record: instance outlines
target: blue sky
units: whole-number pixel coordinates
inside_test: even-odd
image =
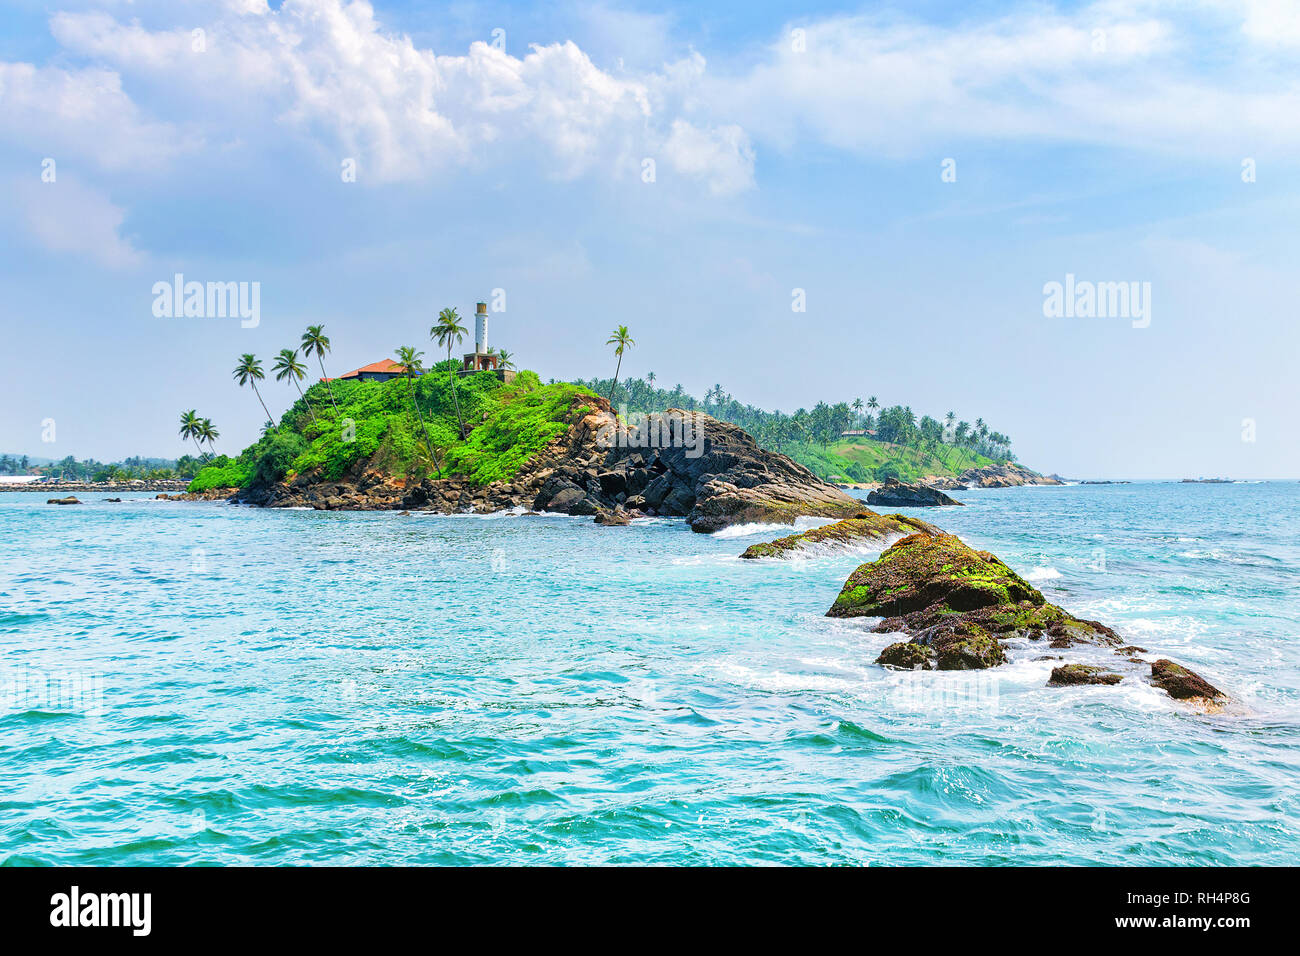
[[[344,3],[340,0],[10,3],[0,35],[0,286],[7,367],[0,413],[0,450],[47,456],[179,455],[178,413],[193,406],[216,422],[231,453],[254,438],[262,416],[254,398],[229,377],[240,352],[270,358],[318,321],[334,339],[333,373],[388,356],[402,343],[437,351],[426,335],[436,311],[506,292],[506,311],[493,317],[493,342],[548,379],[609,374],[608,329],[627,323],[638,341],[623,368],[700,394],[717,381],[739,399],[781,410],[872,394],[938,416],[950,409],[1009,434],[1024,463],[1078,477],[1299,477],[1296,190],[1300,136],[1300,10],[1273,0],[1103,3],[821,4],[794,17],[784,5]],[[154,317],[152,286],[180,272],[190,280],[260,282],[261,322]],[[1151,283],[1151,320],[1044,317],[1044,285],[1069,275],[1090,281]],[[277,413],[294,393],[272,380],[263,391]],[[791,311],[793,289],[805,290],[807,312]]]

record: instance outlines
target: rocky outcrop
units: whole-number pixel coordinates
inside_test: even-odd
[[[79,505],[83,503],[74,496],[67,496],[69,497],[57,498],[52,498],[47,500],[47,504],[56,505]]]
[[[869,493],[866,502],[870,505],[889,507],[917,507],[958,506],[963,504],[940,491],[923,485],[905,484],[891,478],[880,488]]]
[[[742,522],[787,523],[800,516],[842,518],[860,512],[862,505],[785,456],[762,450],[744,430],[694,411],[671,410],[632,424],[618,420],[604,399],[587,396],[575,399],[567,415],[569,430],[532,458],[512,481],[480,486],[458,476],[408,483],[363,462],[340,481],[326,481],[311,472],[266,488],[246,491],[240,497],[252,504],[275,507],[294,506],[331,510],[421,510],[445,513],[496,511],[517,508],[590,516],[621,507],[630,515],[685,517],[694,531],[709,532]]]
[[[1227,697],[1224,693],[1194,672],[1167,659],[1160,659],[1151,663],[1151,680],[1154,685],[1166,691],[1171,697],[1181,700],[1203,699],[1209,701],[1219,700]]]
[[[129,479],[127,480],[98,482],[57,480],[14,483],[0,483],[0,493],[9,492],[135,492],[184,491],[190,483],[190,479]]]
[[[620,526],[626,526],[630,524],[632,519],[630,514],[620,507],[612,510],[603,510],[598,513],[593,520],[596,524],[613,527]]]
[[[891,645],[879,659],[888,665],[901,656],[924,657],[928,665],[943,669],[977,669],[1005,662],[1005,640],[1016,638],[1032,640],[1053,639],[1053,646],[1070,646],[1079,642],[1113,647],[1124,643],[1114,631],[1100,623],[1079,619],[1045,600],[1044,596],[994,555],[973,549],[951,534],[916,533],[897,542],[876,560],[858,568],[849,578],[826,616],[835,617],[875,616],[885,619],[873,629],[881,633],[904,632],[923,651]]]
[[[1114,685],[1122,681],[1122,675],[1098,666],[1075,663],[1059,666],[1053,669],[1047,686],[1098,685]]]
[[[788,558],[805,549],[819,546],[848,547],[866,542],[886,539],[892,536],[905,536],[919,532],[939,534],[939,529],[920,520],[897,515],[881,515],[869,510],[863,510],[853,517],[767,542],[751,545],[739,557],[746,559],[771,558]]]
[[[968,469],[960,474],[957,479],[966,488],[1002,488],[1029,485],[1063,485],[1064,481],[1054,476],[1043,476],[1013,463],[1008,462],[978,468]]]

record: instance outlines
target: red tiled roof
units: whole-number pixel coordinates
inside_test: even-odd
[[[356,377],[363,373],[373,373],[404,374],[405,368],[391,359],[386,358],[338,376],[337,379],[346,379]],[[326,378],[321,381],[330,381],[335,379]]]

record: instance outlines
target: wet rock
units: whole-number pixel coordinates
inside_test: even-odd
[[[904,536],[916,533],[939,534],[940,530],[926,522],[897,515],[880,515],[873,511],[862,510],[853,517],[768,542],[752,545],[741,554],[740,558],[751,559],[774,557],[787,558],[806,548],[821,545],[849,546],[868,541],[884,539],[895,535]]]
[[[960,506],[962,503],[934,488],[921,485],[905,484],[891,478],[881,487],[870,492],[866,500],[869,505],[892,507],[919,507]]]
[[[1171,697],[1181,700],[1201,698],[1209,700],[1221,699],[1227,697],[1224,693],[1194,672],[1167,659],[1159,659],[1151,664],[1151,680],[1154,685],[1166,691]]]
[[[1119,683],[1122,679],[1122,675],[1108,671],[1098,666],[1074,663],[1056,667],[1052,671],[1047,686],[1094,685],[1113,685]]]
[[[888,667],[911,670],[917,669],[928,670],[934,668],[935,651],[924,645],[909,641],[895,643],[886,647],[877,658],[877,663]]]
[[[621,508],[610,510],[601,510],[595,515],[594,523],[605,526],[628,526],[631,522],[631,515]]]
[[[937,669],[982,669],[1006,662],[1004,641],[1011,638],[1037,639],[1048,633],[1060,641],[1115,646],[1123,641],[1106,625],[1076,618],[1045,600],[1044,596],[992,554],[972,549],[952,534],[920,532],[899,540],[875,561],[860,566],[849,578],[827,615],[832,617],[883,616],[875,632],[908,634],[914,642],[933,650]]]
[[[83,503],[74,496],[67,496],[69,497],[57,498],[52,498],[47,500],[47,504],[58,505],[78,505]]]

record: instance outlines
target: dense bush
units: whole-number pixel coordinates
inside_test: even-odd
[[[237,462],[222,458],[203,470],[189,487],[193,491],[232,486],[265,486],[293,473],[317,472],[325,479],[338,479],[363,460],[384,471],[417,479],[434,473],[467,475],[479,483],[511,479],[536,452],[567,429],[566,415],[574,399],[591,393],[577,385],[542,385],[535,372],[523,371],[507,386],[489,371],[460,377],[445,361],[436,370],[410,380],[399,378],[387,382],[333,381],[333,401],[324,384],[314,385],[283,417],[280,424],[243,452]],[[461,440],[457,404],[470,437]]]

